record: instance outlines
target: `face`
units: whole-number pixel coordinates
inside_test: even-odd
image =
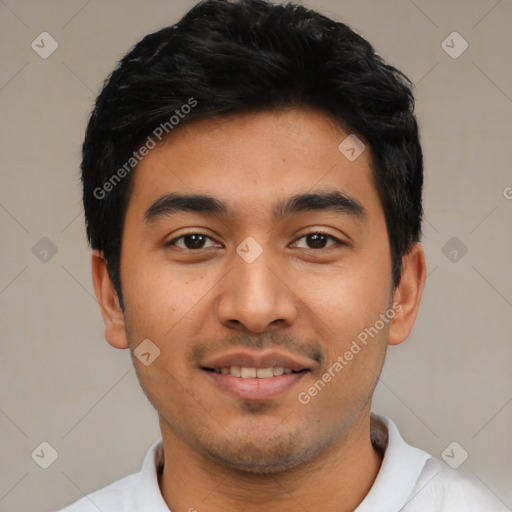
[[[390,250],[384,215],[372,178],[369,146],[356,160],[349,160],[337,147],[349,135],[324,114],[313,110],[289,110],[247,114],[192,123],[175,130],[164,144],[152,150],[138,166],[124,224],[121,265],[127,343],[133,352],[143,340],[150,340],[151,365],[133,359],[143,390],[159,413],[163,437],[177,439],[204,456],[231,467],[254,472],[271,472],[301,465],[340,441],[361,414],[369,412],[370,399],[383,363],[389,333],[394,321]]]

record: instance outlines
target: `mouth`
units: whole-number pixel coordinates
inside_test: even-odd
[[[200,367],[212,384],[222,391],[239,399],[260,401],[275,398],[296,385],[311,370],[306,361],[301,361],[286,355],[268,352],[261,354],[239,353],[224,356],[206,363]]]
[[[201,368],[206,371],[224,375],[230,375],[239,378],[247,379],[249,378],[266,379],[280,376],[309,371],[309,369],[306,369],[295,371],[289,368],[285,368],[281,366],[275,367],[262,368],[239,366],[229,366],[231,367],[211,368]]]

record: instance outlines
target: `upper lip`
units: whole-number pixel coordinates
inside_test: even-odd
[[[261,351],[256,353],[247,351],[239,351],[229,354],[225,354],[207,361],[199,366],[203,368],[215,369],[235,366],[251,368],[262,368],[279,367],[288,368],[294,371],[310,370],[312,368],[306,362],[300,358],[284,354],[274,351]]]

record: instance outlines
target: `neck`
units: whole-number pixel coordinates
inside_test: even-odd
[[[382,460],[381,455],[373,448],[370,438],[370,414],[369,405],[367,409],[358,417],[344,434],[315,459],[289,471],[270,474],[256,474],[240,471],[224,466],[205,457],[183,442],[170,428],[164,420],[160,417],[165,460],[171,462],[165,464],[159,479],[161,494],[172,512],[182,511],[215,512],[242,509],[246,512],[259,512],[263,509],[270,512],[295,512],[299,509],[312,510],[335,510],[339,512],[353,511],[369,492],[377,476]]]

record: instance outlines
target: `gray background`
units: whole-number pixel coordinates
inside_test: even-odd
[[[0,381],[0,508],[1,512],[51,511],[138,469],[149,446],[159,435],[157,417],[139,387],[128,352],[115,350],[103,340],[103,327],[90,276],[90,252],[86,244],[79,178],[80,148],[88,115],[101,83],[124,53],[146,34],[176,21],[194,3],[190,1],[4,0],[0,1],[1,73],[0,78],[1,148],[0,220],[2,232],[0,283],[1,326]],[[416,85],[417,109],[425,155],[425,212],[424,237],[429,273],[421,311],[409,341],[391,350],[375,396],[374,410],[394,418],[407,441],[439,456],[455,440],[470,454],[459,469],[486,484],[510,509],[512,505],[511,466],[512,375],[511,322],[512,312],[511,242],[512,188],[510,129],[512,125],[512,2],[508,0],[434,0],[338,1],[319,0],[306,3],[351,24],[391,63],[403,70]],[[58,452],[58,458],[46,471],[30,455],[45,440]],[[444,50],[441,43],[455,30],[470,44],[467,50],[455,59]],[[46,30],[60,46],[45,60],[30,46]],[[460,39],[446,40],[453,54],[462,48]],[[464,453],[456,446],[452,460]]]

